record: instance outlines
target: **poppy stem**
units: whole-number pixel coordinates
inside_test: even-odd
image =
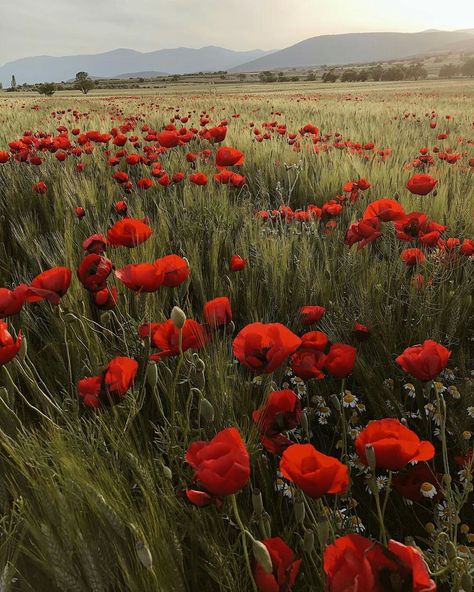
[[[446,437],[446,404],[444,398],[437,388],[431,382],[429,383],[435,391],[438,411],[441,417],[440,428],[440,436],[442,447],[442,453],[444,473],[443,484],[445,490],[449,516],[448,515],[451,539],[456,545],[457,537],[457,514],[455,504],[453,500],[450,471]]]
[[[341,385],[341,394],[340,409],[342,429],[342,443],[341,462],[344,462],[347,457],[347,429],[346,418],[344,408],[344,399],[346,379],[343,377]]]
[[[241,519],[238,508],[235,493],[230,496],[233,511],[236,521],[240,529],[242,538],[243,550],[249,576],[252,583],[252,587],[254,592],[258,592],[255,580],[254,579],[249,556],[247,546],[246,537],[248,537],[252,540],[254,540],[251,534],[245,527]]]

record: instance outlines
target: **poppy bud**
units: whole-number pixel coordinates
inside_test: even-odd
[[[140,541],[136,541],[135,545],[138,557],[143,566],[147,569],[151,570],[153,562],[151,553],[148,547],[144,542]]]
[[[201,398],[199,404],[199,410],[201,417],[202,417],[208,422],[212,422],[214,419],[214,409],[212,405],[209,400],[205,398]]]
[[[196,355],[195,360],[195,367],[198,372],[204,372],[206,367],[204,361]]]
[[[303,501],[303,500],[300,495],[296,500],[295,502],[294,509],[296,520],[298,523],[303,524],[305,516],[305,509]]]
[[[314,549],[314,533],[312,530],[308,529],[307,531],[306,529],[304,536],[303,545],[304,551],[308,554],[312,553]]]
[[[332,395],[331,396],[331,400],[336,410],[339,411],[341,410],[341,404],[338,395],[334,394]]]
[[[265,539],[271,538],[271,528],[270,515],[266,512],[264,511],[260,519],[259,524],[260,530],[262,534],[262,537]]]
[[[173,475],[171,470],[168,466],[164,465],[163,466],[163,473],[166,479],[171,480],[172,480]]]
[[[262,492],[258,489],[254,489],[252,492],[252,504],[254,513],[260,516],[263,512],[264,510],[263,501],[261,493]]]
[[[186,315],[182,309],[176,306],[172,309],[171,313],[170,318],[173,323],[178,329],[182,329],[186,321]]]
[[[18,353],[18,357],[22,363],[25,359],[27,354],[27,342],[24,336],[23,336],[20,349]]]
[[[265,572],[269,574],[273,572],[272,561],[268,550],[266,546],[261,542],[253,539],[253,553],[256,560],[261,566]]]
[[[365,449],[365,453],[367,461],[367,463],[372,472],[374,472],[376,468],[376,456],[374,448],[372,444],[366,444]]]
[[[102,313],[100,316],[101,323],[103,326],[108,325],[111,319],[111,313],[107,311],[107,312]]]
[[[471,575],[467,573],[464,573],[461,577],[461,585],[464,592],[472,592],[473,586],[473,579]]]
[[[301,415],[301,419],[300,420],[303,431],[307,438],[310,439],[311,434],[310,431],[308,417],[306,410],[303,410]]]
[[[454,560],[457,556],[457,551],[456,547],[452,541],[448,541],[446,545],[446,554],[449,561],[450,561]]]
[[[329,526],[328,519],[324,518],[319,522],[318,527],[318,535],[321,548],[324,548],[327,544],[329,537]]]
[[[149,363],[146,370],[146,381],[148,385],[152,388],[153,388],[157,385],[158,379],[158,370],[157,365],[153,363]]]

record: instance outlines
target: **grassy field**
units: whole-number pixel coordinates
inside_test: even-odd
[[[15,358],[0,367],[0,504],[0,591],[246,592],[258,589],[272,592],[324,590],[323,555],[327,545],[353,531],[383,543],[387,537],[421,549],[439,590],[467,590],[469,575],[474,573],[472,463],[469,459],[474,431],[473,256],[459,252],[464,240],[474,237],[474,128],[474,80],[342,85],[306,83],[280,85],[174,86],[138,94],[58,93],[47,100],[32,94],[0,93],[0,150],[11,155],[0,167],[0,286],[11,289],[30,282],[43,270],[60,266],[72,269],[71,285],[58,304],[47,300],[24,303],[21,311],[4,319],[12,336],[22,331],[23,343]],[[130,290],[111,272],[107,286],[118,288],[117,304],[110,310],[99,310],[75,273],[85,254],[81,243],[93,233],[104,234],[122,217],[113,205],[125,200],[129,217],[147,221],[153,235],[134,248],[106,246],[115,270],[175,254],[187,260],[190,274],[178,287],[162,286],[148,294]],[[233,341],[241,329],[254,322],[283,324],[299,337],[309,331],[323,331],[331,341],[357,347],[356,362],[348,377],[298,378],[285,361],[271,373],[252,372],[234,358]],[[301,401],[302,416],[287,434],[292,443],[311,443],[317,450],[350,465],[350,488],[340,495],[311,496],[279,472],[279,455],[265,451],[252,412],[264,404],[270,391],[291,388]],[[393,487],[394,474],[382,467],[369,472],[356,457],[354,441],[369,420],[400,418],[422,439],[433,443],[437,454],[425,464],[439,477],[436,496],[410,502]],[[183,458],[191,442],[210,439],[229,426],[238,428],[250,455],[250,479],[238,492],[201,508],[189,501],[184,491],[192,488],[193,470]],[[231,302],[233,320],[213,333],[204,347],[149,362],[155,344],[138,336],[139,325],[166,321],[176,305],[190,318],[203,323],[203,304],[223,295]],[[398,240],[393,221],[381,222],[382,236],[362,249],[344,243],[349,225],[362,218],[369,203],[384,198],[396,200],[407,213],[420,212],[446,228],[434,244]],[[140,362],[133,385],[119,404],[88,409],[78,392],[78,380],[98,375],[115,356],[126,356]],[[256,583],[252,541],[281,537],[301,561],[295,584],[281,581],[275,589]],[[422,382],[406,373],[395,360],[405,349],[430,338],[451,351],[446,371]],[[164,150],[144,136],[169,124],[202,130],[216,126],[227,120],[225,141],[218,145],[195,132],[186,144]],[[220,144],[244,152],[245,163],[229,168],[246,178],[235,187],[215,182],[215,156]],[[124,147],[88,139],[80,147],[73,129],[106,133],[123,125]],[[428,174],[438,181],[435,190],[423,196],[410,193],[405,184],[416,173]],[[300,220],[292,215],[312,203],[320,208],[338,196],[341,209],[323,208],[322,216]],[[324,317],[304,328],[299,309],[309,304],[325,307]],[[169,176],[183,171],[183,181],[162,187],[153,173],[158,161]],[[403,249],[420,247],[426,259],[410,267],[399,257]],[[63,134],[71,143],[55,150],[40,139]],[[351,197],[344,184],[365,178],[371,185]],[[372,590],[430,590],[416,587],[408,580]],[[243,270],[231,272],[228,261],[236,253],[248,261]],[[368,326],[370,337],[362,342],[353,330],[355,322]],[[209,176],[206,186],[194,185],[188,176],[199,171]],[[293,209],[264,219],[256,212],[278,210],[283,205]],[[112,178],[119,169],[129,175],[129,187]],[[133,166],[124,159],[131,153],[148,157]],[[8,143],[26,137],[36,140],[11,149]],[[319,134],[299,133],[307,123],[318,127]],[[148,190],[136,184],[143,177],[153,180]],[[45,194],[32,189],[40,182],[47,184]],[[115,167],[107,161],[122,149]],[[419,160],[422,147],[432,159]],[[77,217],[76,207],[84,207],[85,217]],[[192,164],[186,153],[198,154]]]

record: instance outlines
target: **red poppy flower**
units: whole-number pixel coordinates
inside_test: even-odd
[[[230,263],[229,267],[231,272],[234,272],[242,270],[247,264],[247,260],[242,258],[240,255],[232,255],[230,259]]]
[[[96,292],[92,292],[92,299],[94,303],[99,309],[104,310],[112,310],[116,306],[118,299],[118,295],[117,290],[115,286],[111,288],[106,287]]]
[[[25,284],[21,284],[13,290],[5,288],[0,288],[0,318],[3,318],[14,315],[19,313],[25,301],[26,295],[29,287]]]
[[[301,416],[301,404],[299,399],[295,393],[289,389],[274,391],[269,394],[264,405],[252,413],[252,419],[258,426],[260,432],[266,436],[270,437],[283,431],[291,430],[299,424]]]
[[[327,335],[323,332],[319,331],[313,331],[303,334],[301,337],[302,344],[301,345],[302,348],[319,350],[320,351],[324,351],[324,350],[328,344],[328,339]]]
[[[177,146],[182,143],[179,135],[176,131],[166,131],[166,130],[159,133],[157,137],[157,140],[160,145],[166,148],[172,148]]]
[[[0,164],[4,164],[4,163],[8,162],[8,161],[10,157],[9,153],[4,151],[0,151]]]
[[[254,579],[259,592],[291,592],[295,583],[301,563],[301,559],[296,560],[295,555],[291,548],[279,537],[267,539],[262,541],[269,553],[272,563],[272,572],[268,574],[258,562],[254,562],[253,573]]]
[[[130,264],[122,268],[115,271],[116,277],[126,285],[130,289],[138,292],[149,293],[156,291],[163,283],[164,276],[163,271],[153,264],[147,263],[140,263],[138,264]]]
[[[232,495],[244,487],[249,480],[250,472],[250,464],[248,452],[238,430],[232,427],[220,431],[210,442],[202,441],[193,442],[188,448],[185,455],[186,462],[192,466],[195,471],[194,480],[200,483],[206,491],[214,495],[221,496]]]
[[[190,175],[189,178],[190,182],[196,185],[203,186],[207,184],[208,180],[206,173],[198,172]]]
[[[47,186],[46,185],[43,181],[40,181],[33,186],[33,189],[36,193],[41,194],[45,194],[48,190]]]
[[[106,241],[105,237],[101,234],[94,234],[85,239],[82,244],[82,248],[90,253],[102,254],[105,250],[106,246]]]
[[[116,357],[111,360],[104,371],[101,375],[85,378],[78,381],[78,393],[83,399],[84,405],[89,407],[98,408],[104,405],[110,405],[121,401],[126,395],[135,378],[138,368],[138,361],[127,357]]]
[[[139,189],[143,189],[146,190],[152,187],[153,183],[153,182],[151,179],[147,178],[142,178],[137,181],[137,186]]]
[[[163,274],[163,278],[162,285],[169,287],[176,287],[186,280],[189,275],[190,270],[187,261],[183,258],[175,254],[171,254],[158,259],[154,262],[154,266]]]
[[[88,290],[93,292],[95,291],[102,290],[106,285],[107,279],[113,268],[113,265],[111,261],[105,257],[95,254],[87,254],[82,260],[78,267],[77,272],[78,277],[83,286]]]
[[[258,322],[247,325],[241,330],[233,341],[233,351],[236,358],[245,366],[256,373],[263,374],[267,374],[272,372],[278,368],[287,357],[296,351],[301,344],[301,339],[283,325],[278,323],[273,323],[265,324]]]
[[[221,499],[206,492],[194,489],[185,489],[185,495],[189,502],[198,507],[204,507],[209,505],[213,503],[217,506],[219,506],[223,503]]]
[[[437,184],[439,182],[428,174],[415,174],[408,181],[406,186],[409,191],[413,194],[417,195],[424,196],[431,192]]]
[[[22,336],[21,329],[18,333],[16,341],[12,336],[8,330],[8,326],[4,321],[0,320],[0,365],[4,365],[11,361],[15,357],[19,351],[21,347],[22,340]]]
[[[153,323],[145,324],[139,327],[139,335],[142,337],[150,336],[152,346],[160,350],[159,353],[150,356],[150,360],[158,360],[164,357],[179,355],[179,331],[174,322],[170,319],[162,323]],[[197,322],[187,318],[182,329],[182,350],[183,352],[189,349],[200,349],[206,344],[206,336],[203,327]]]
[[[419,263],[426,261],[426,257],[424,253],[420,249],[416,248],[409,248],[405,249],[401,252],[400,259],[404,262],[409,266],[413,266]]]
[[[442,474],[434,473],[427,463],[419,463],[409,468],[406,472],[394,475],[392,481],[392,488],[400,495],[407,499],[419,502],[427,498],[422,493],[422,487],[425,483],[429,483],[435,487],[436,492],[431,499],[436,501],[443,498],[442,488],[441,484]]]
[[[362,249],[369,243],[374,241],[383,234],[380,230],[381,224],[380,218],[376,217],[368,218],[352,223],[348,229],[344,240],[345,244],[350,247],[358,242],[358,250]]]
[[[355,322],[352,329],[352,333],[355,338],[360,341],[366,341],[370,336],[370,329],[365,325],[361,323],[357,322]]]
[[[420,552],[416,549],[391,540],[387,547],[356,534],[350,534],[339,538],[326,548],[323,557],[323,566],[326,577],[326,592],[380,592],[393,588],[390,582],[397,581],[400,590],[410,590],[414,592],[435,592],[437,588],[435,582],[430,579],[428,569]]]
[[[113,397],[124,398],[135,378],[138,368],[138,362],[132,358],[124,357],[114,357],[109,363],[104,374],[104,384],[109,394]]]
[[[127,212],[128,207],[126,202],[122,200],[118,201],[114,204],[114,208],[118,215],[125,215]]]
[[[425,340],[422,345],[417,345],[406,348],[395,360],[402,368],[406,372],[410,374],[415,378],[421,381],[428,381],[434,379],[446,366],[451,355],[450,351],[440,344],[432,340]]]
[[[393,418],[387,418],[370,422],[359,434],[355,441],[356,451],[362,463],[368,465],[366,454],[366,445],[371,444],[374,448],[377,468],[398,471],[405,467],[409,462],[430,460],[435,455],[435,449],[429,441],[421,441],[417,435],[398,420]]]
[[[310,444],[293,444],[285,450],[280,461],[279,468],[284,477],[293,482],[308,495],[315,498],[328,494],[341,494],[347,490],[349,483],[348,468],[337,459],[323,454]]]
[[[34,278],[28,288],[25,299],[30,302],[40,301],[44,299],[48,300],[53,304],[57,305],[61,297],[65,295],[70,285],[72,274],[70,269],[63,267],[56,267],[44,271]]]
[[[404,209],[398,201],[387,198],[382,198],[369,204],[364,212],[363,217],[364,220],[370,219],[376,217],[385,222],[402,219],[405,215]]]
[[[474,253],[474,240],[472,239],[468,239],[466,238],[461,245],[459,252],[463,255],[466,256],[471,257]]]
[[[232,321],[232,312],[230,302],[227,297],[218,297],[205,303],[203,309],[203,316],[206,324],[213,329],[227,325]]]
[[[292,370],[295,375],[304,380],[308,380],[312,378],[323,379],[326,375],[321,371],[325,364],[326,356],[322,351],[312,348],[301,347],[291,356],[290,365]]]
[[[227,126],[217,126],[207,130],[203,130],[203,137],[212,143],[219,143],[224,141],[226,136],[227,130]]]
[[[216,153],[215,162],[216,166],[221,167],[234,166],[238,166],[243,165],[244,161],[244,154],[240,151],[234,148],[230,147],[223,147],[219,147]]]
[[[325,360],[324,366],[333,377],[340,378],[344,378],[351,374],[354,364],[356,356],[356,348],[344,343],[334,343],[330,348],[330,349]]]
[[[86,212],[84,208],[79,206],[74,209],[75,214],[78,219],[82,219],[85,216]]]
[[[317,322],[322,318],[326,311],[324,307],[316,305],[315,306],[309,305],[300,308],[300,314],[301,322],[303,326],[307,326]]]
[[[146,241],[151,236],[152,232],[151,228],[141,220],[130,218],[125,218],[118,221],[108,230],[107,237],[108,243],[113,246],[123,246],[131,248],[136,246]]]

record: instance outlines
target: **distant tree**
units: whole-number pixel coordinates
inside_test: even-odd
[[[371,80],[376,81],[380,81],[382,78],[383,72],[383,68],[381,65],[377,65],[372,67],[368,70],[368,75]]]
[[[335,83],[338,78],[338,76],[333,69],[332,69],[327,72],[324,73],[322,77],[322,82],[327,83]]]
[[[75,81],[75,88],[80,91],[84,94],[86,94],[95,87],[94,81],[90,78],[88,73],[81,71],[76,74]]]
[[[307,81],[314,81],[316,80],[316,76],[315,72],[311,71],[308,71],[307,75],[305,79]]]
[[[355,69],[347,69],[342,72],[341,79],[342,82],[352,82],[357,80],[358,75]]]
[[[368,80],[369,74],[367,70],[365,69],[361,69],[357,74],[357,81],[364,82]]]
[[[238,76],[239,79],[242,83],[245,79],[246,80],[247,75],[244,73],[239,73]]]
[[[470,77],[474,77],[474,57],[473,57],[469,59],[462,65],[461,71],[463,75]]]
[[[412,64],[407,67],[405,71],[405,79],[416,80],[423,79],[427,77],[428,73],[425,67],[420,63],[415,63],[417,64]]]
[[[382,74],[381,80],[386,81],[399,81],[405,79],[405,69],[401,66],[392,66],[382,71],[384,72]]]
[[[0,81],[0,90],[4,89],[3,88],[3,85]]]
[[[441,78],[449,78],[457,76],[461,73],[461,67],[455,64],[451,63],[450,64],[446,64],[444,65],[440,68],[438,76]]]
[[[274,73],[273,73],[269,71],[266,71],[259,73],[259,80],[262,82],[268,82],[266,83],[274,82],[278,79],[277,78]]]
[[[15,75],[12,75],[10,88],[11,88],[12,91],[15,91],[17,86]]]
[[[36,91],[40,94],[48,96],[52,96],[55,92],[57,89],[57,87],[55,83],[45,83],[38,85]]]

